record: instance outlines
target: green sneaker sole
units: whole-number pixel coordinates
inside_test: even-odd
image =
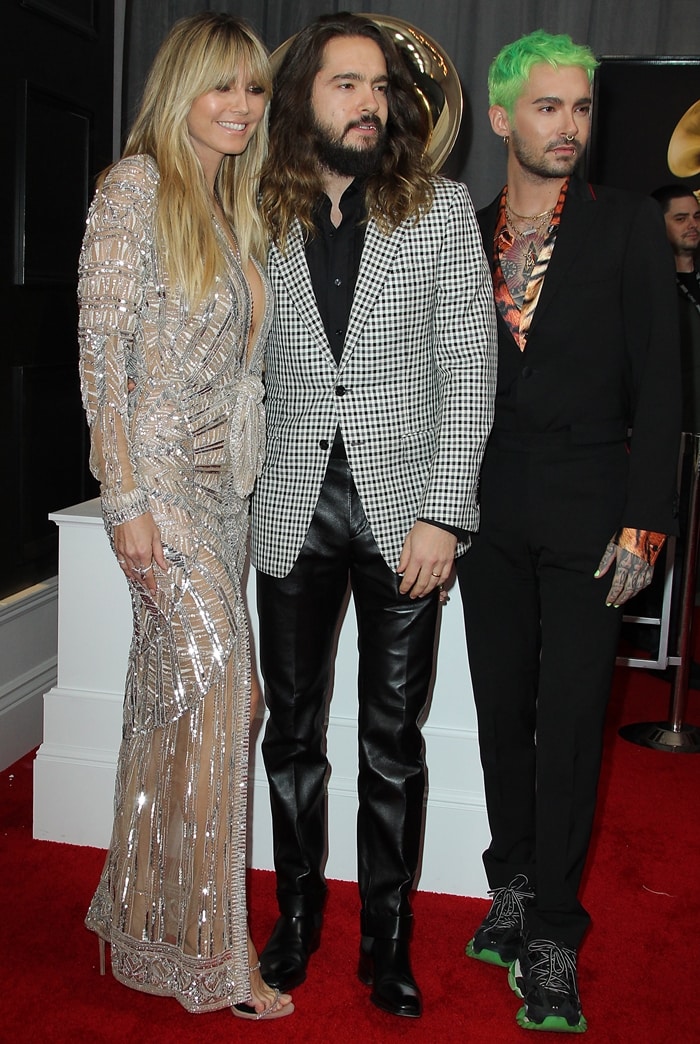
[[[535,1022],[528,1018],[525,1005],[518,1010],[516,1017],[517,1024],[522,1028],[528,1030],[573,1033],[579,1034],[587,1031],[587,1023],[585,1017],[581,1015],[577,1025],[570,1025],[566,1019],[560,1016],[548,1016],[540,1023]]]
[[[477,960],[493,965],[504,968],[510,968],[511,962],[504,961],[496,950],[486,948],[476,951],[473,945],[473,939],[468,942],[465,951],[466,955]]]

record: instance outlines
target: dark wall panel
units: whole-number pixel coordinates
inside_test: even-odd
[[[5,0],[0,45],[0,130],[5,147],[0,172],[0,334],[0,484],[6,501],[0,517],[0,598],[54,574],[57,568],[57,529],[47,516],[51,512],[95,495],[97,488],[86,467],[87,431],[79,395],[76,291],[78,254],[96,174],[111,161],[114,81],[114,0]]]
[[[589,171],[590,180],[647,193],[663,184],[679,181],[694,189],[700,187],[700,176],[682,179],[672,174],[667,165],[667,151],[669,142],[677,123],[690,106],[700,98],[700,56],[685,58],[656,57],[644,58],[603,57],[596,73],[594,89],[593,127],[590,150]]]

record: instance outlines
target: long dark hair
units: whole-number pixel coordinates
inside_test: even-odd
[[[379,25],[365,17],[342,13],[320,17],[294,37],[276,77],[270,112],[270,151],[262,175],[262,200],[264,213],[272,239],[284,250],[292,223],[296,217],[307,232],[312,232],[314,206],[323,192],[322,171],[317,152],[311,104],[314,81],[322,65],[325,46],[334,37],[361,37],[370,39],[378,45],[385,59],[388,76],[387,98],[388,110],[386,145],[378,170],[366,179],[366,201],[368,216],[375,219],[383,232],[390,232],[406,219],[417,220],[432,203],[433,191],[425,148],[428,132],[428,116],[418,97],[407,69],[394,43]]]

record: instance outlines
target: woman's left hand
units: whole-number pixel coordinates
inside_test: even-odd
[[[133,580],[139,582],[154,594],[157,586],[153,571],[154,562],[166,573],[169,565],[164,555],[159,530],[149,510],[148,511],[143,514],[114,528],[114,545],[118,562],[125,574]]]

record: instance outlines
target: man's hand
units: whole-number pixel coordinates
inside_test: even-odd
[[[457,540],[456,536],[441,528],[422,521],[417,521],[408,534],[404,543],[397,571],[403,578],[399,589],[402,594],[409,594],[412,599],[426,596],[448,579],[453,565]]]
[[[618,607],[645,588],[650,584],[653,576],[654,567],[646,562],[645,559],[621,547],[615,541],[610,541],[607,546],[598,568],[594,575],[598,579],[608,572],[614,561],[615,569],[611,586],[606,599],[606,605]]]

